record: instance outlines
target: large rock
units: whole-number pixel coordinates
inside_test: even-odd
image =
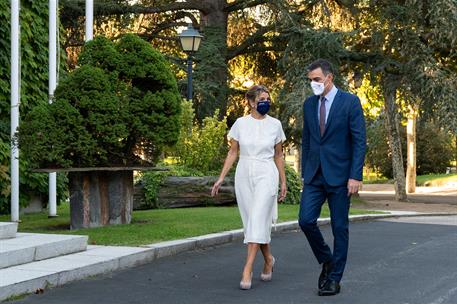
[[[211,197],[211,189],[217,178],[216,176],[196,177],[177,177],[171,176],[166,178],[159,188],[158,197],[158,208],[175,208],[184,207],[207,206],[216,206],[236,204],[233,178],[225,178],[224,182],[219,191],[219,194],[215,197]],[[135,185],[134,205],[134,209],[145,209],[144,189],[142,183]]]

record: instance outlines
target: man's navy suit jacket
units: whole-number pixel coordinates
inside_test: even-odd
[[[318,115],[319,96],[314,95],[306,99],[303,106],[303,113],[302,154],[302,176],[305,184],[310,184],[320,165],[323,176],[330,186],[342,186],[347,184],[349,178],[362,181],[363,167],[366,149],[366,133],[364,116],[360,101],[358,97],[350,93],[338,90],[329,112],[324,133],[322,138],[320,134]]]

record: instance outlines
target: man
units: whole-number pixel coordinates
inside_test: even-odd
[[[303,106],[302,163],[302,176],[304,185],[302,193],[299,216],[299,224],[306,237],[317,260],[322,266],[322,271],[319,277],[318,286],[320,296],[336,295],[340,292],[340,283],[347,259],[348,245],[348,217],[351,194],[357,193],[362,181],[362,171],[366,147],[366,138],[365,123],[361,103],[357,96],[337,89],[333,83],[334,72],[330,63],[320,58],[308,67],[308,75],[314,95],[306,99]],[[328,200],[331,219],[331,225],[334,238],[333,253],[324,240],[317,223],[323,203]]]

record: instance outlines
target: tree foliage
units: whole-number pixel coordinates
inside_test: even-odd
[[[451,166],[451,161],[454,157],[454,149],[452,146],[452,141],[451,134],[447,130],[440,127],[435,123],[422,118],[418,121],[417,128],[417,174],[420,175],[435,173],[445,173],[447,167]],[[382,116],[374,120],[370,120],[367,127],[367,138],[368,146],[366,158],[366,165],[373,170],[388,178],[392,178],[393,174],[391,158],[391,151],[388,143],[386,130],[384,126],[385,122]],[[404,153],[406,153],[406,131],[403,127],[401,130],[401,147]]]
[[[113,23],[122,26],[120,22],[124,22],[123,31],[130,30],[134,31],[168,54],[170,58],[181,71],[177,73],[181,83],[180,90],[185,93],[186,75],[182,71],[186,70],[185,61],[175,57],[184,57],[180,49],[177,35],[179,26],[186,26],[190,19],[194,25],[204,36],[200,49],[195,55],[194,94],[193,98],[196,117],[200,122],[207,116],[212,116],[217,108],[221,119],[227,114],[227,108],[230,100],[235,101],[240,98],[232,98],[233,94],[238,95],[238,88],[227,89],[232,79],[228,68],[232,59],[246,55],[260,63],[252,80],[257,82],[263,75],[262,84],[276,71],[275,56],[271,55],[278,47],[272,43],[276,40],[274,25],[277,20],[277,4],[284,1],[248,0],[235,1],[219,0],[191,0],[178,2],[167,0],[158,1],[150,0],[143,0],[132,3],[126,0],[103,0],[96,3],[94,10],[98,33],[105,31],[105,35],[119,35],[119,28],[113,30]],[[82,37],[83,25],[81,19],[84,15],[84,1],[62,1],[62,22],[67,30],[67,41],[72,41],[69,45],[79,45],[83,43]],[[228,32],[233,29],[239,29],[242,23],[245,30],[242,34],[237,30],[235,36]],[[79,20],[78,24],[73,20]]]
[[[175,80],[164,57],[146,42],[134,35],[129,34],[122,37],[115,43],[103,37],[97,37],[86,45],[80,56],[80,67],[61,81],[55,93],[56,101],[49,105],[42,105],[35,108],[27,115],[19,130],[20,147],[31,160],[35,166],[51,168],[56,167],[70,167],[121,166],[141,164],[140,155],[152,162],[156,161],[164,146],[171,145],[177,141],[179,131],[180,98]]]
[[[183,111],[181,123],[181,130],[179,138],[175,148],[172,153],[178,160],[179,164],[192,169],[197,170],[206,175],[214,174],[219,171],[227,152],[227,147],[225,137],[227,130],[226,119],[220,119],[218,111],[212,116],[204,118],[202,125],[194,122],[194,110],[191,102],[183,101]]]

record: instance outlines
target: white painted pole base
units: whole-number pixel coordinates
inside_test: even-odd
[[[56,196],[57,196],[56,189],[56,175],[57,175],[54,171],[53,173],[49,173],[49,200],[48,204],[49,208],[49,213],[48,217],[57,217],[57,210],[56,205],[57,207]]]

